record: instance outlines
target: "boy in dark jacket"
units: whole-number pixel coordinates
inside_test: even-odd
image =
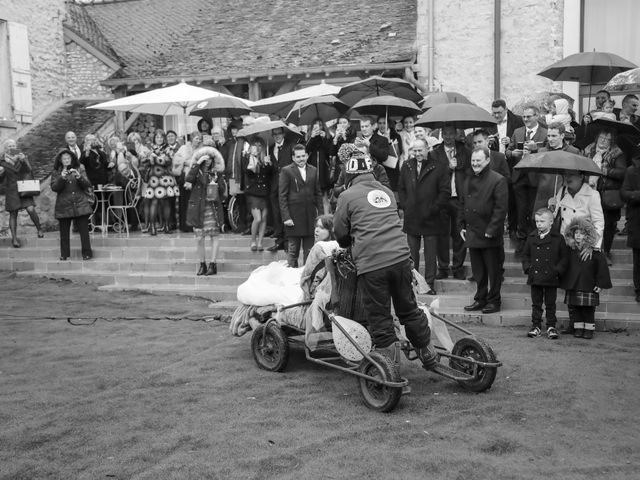
[[[531,285],[532,313],[532,326],[527,335],[531,339],[540,336],[542,324],[542,305],[544,301],[546,315],[546,334],[549,339],[558,339],[556,311],[557,289],[560,283],[560,276],[566,271],[569,252],[563,237],[558,233],[551,231],[554,217],[553,213],[547,208],[541,208],[535,212],[536,231],[528,235],[523,251],[522,265],[524,273],[528,275],[527,284]]]

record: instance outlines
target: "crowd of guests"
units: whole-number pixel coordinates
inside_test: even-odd
[[[86,204],[91,189],[110,183],[125,187],[132,179],[140,178],[140,215],[130,216],[131,226],[153,235],[175,231],[194,232],[198,240],[198,275],[216,274],[217,236],[228,226],[228,199],[235,196],[239,211],[240,230],[250,237],[250,251],[287,249],[289,266],[297,266],[301,249],[305,260],[313,243],[317,215],[333,213],[338,198],[348,186],[345,165],[355,150],[366,152],[371,161],[374,178],[393,192],[415,268],[424,258],[424,271],[430,294],[435,295],[435,279],[467,279],[463,266],[468,250],[477,291],[473,303],[464,309],[493,314],[501,309],[500,289],[504,274],[504,233],[516,243],[516,256],[532,265],[531,234],[544,238],[535,211],[551,223],[553,234],[575,236],[574,219],[587,220],[593,227],[592,243],[572,240],[590,260],[601,249],[605,264],[612,265],[611,248],[625,202],[627,243],[633,250],[635,299],[640,302],[640,206],[640,156],[636,150],[638,140],[597,124],[599,119],[614,120],[640,127],[636,111],[640,103],[635,95],[626,95],[619,110],[606,91],[597,92],[594,109],[578,121],[567,98],[550,97],[544,112],[536,105],[525,105],[522,116],[515,115],[500,98],[491,104],[497,126],[465,132],[450,125],[434,131],[416,124],[414,116],[393,120],[385,118],[338,119],[329,127],[319,118],[306,127],[304,137],[279,128],[251,138],[239,137],[242,121],[228,120],[226,131],[203,118],[185,143],[172,131],[157,130],[150,141],[136,133],[111,137],[104,146],[95,135],[87,135],[79,147],[75,133],[69,131],[53,166],[52,189],[59,195],[56,216],[61,222],[61,259],[69,258],[69,229],[72,222],[81,234],[83,258],[91,258],[87,221],[92,212]],[[562,177],[514,168],[528,154],[558,150],[590,157],[602,174],[589,176],[568,170]],[[31,170],[26,159],[11,141],[5,143],[0,172],[8,187]],[[7,187],[7,208],[15,247],[20,247],[14,230],[17,211],[25,207],[42,235],[32,200],[18,197]],[[554,296],[545,290],[532,292],[534,328],[540,328],[542,302],[547,305],[547,327],[555,331]],[[205,238],[211,238],[211,252],[207,263]],[[265,246],[267,236],[274,238],[274,245]]]

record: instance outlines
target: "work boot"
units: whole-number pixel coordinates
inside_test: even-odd
[[[425,347],[419,348],[415,348],[416,353],[419,359],[422,363],[424,368],[428,370],[432,369],[437,365],[438,361],[438,355],[430,341]]]
[[[211,262],[206,273],[207,276],[217,274],[217,266],[215,262]]]
[[[400,367],[400,359],[401,355],[400,342],[396,341],[386,347],[382,348],[375,347],[375,351],[379,352],[385,355],[394,363],[395,366],[399,371]]]
[[[207,265],[205,262],[201,262],[199,268],[196,275],[199,276],[206,275],[207,269]]]

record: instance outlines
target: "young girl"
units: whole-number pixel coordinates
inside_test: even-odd
[[[565,291],[565,302],[568,306],[570,322],[573,326],[575,337],[589,339],[593,338],[595,327],[595,307],[599,305],[599,291],[612,287],[607,261],[602,252],[593,250],[596,243],[597,236],[595,228],[590,220],[584,217],[575,217],[570,222],[565,232],[567,244],[571,249],[568,267],[561,279],[560,285]]]

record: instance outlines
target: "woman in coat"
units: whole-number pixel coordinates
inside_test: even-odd
[[[322,192],[323,208],[325,214],[329,213],[330,209],[329,193],[334,183],[332,176],[333,169],[332,167],[331,156],[333,144],[329,133],[322,120],[316,118],[311,125],[307,133],[306,149],[308,156],[308,163],[317,169],[320,188]]]
[[[6,197],[5,210],[10,214],[9,225],[12,237],[12,244],[14,248],[20,248],[21,244],[17,236],[17,220],[18,214],[21,209],[26,209],[37,230],[38,239],[44,237],[38,216],[35,210],[34,201],[32,197],[21,197],[18,192],[17,182],[23,180],[33,178],[31,166],[26,156],[18,150],[17,145],[15,140],[9,139],[4,142],[3,150],[3,154],[0,158],[0,180],[5,180],[5,189]]]
[[[73,220],[80,234],[83,260],[88,260],[92,258],[92,251],[89,234],[89,217],[93,211],[93,204],[94,200],[90,182],[83,167],[73,153],[67,149],[63,149],[55,157],[51,181],[51,188],[57,195],[55,206],[55,218],[59,220],[60,228],[60,260],[67,260],[70,255],[70,228]]]
[[[224,167],[224,161],[220,153],[211,146],[203,146],[193,153],[193,163],[186,174],[184,187],[191,191],[187,208],[186,223],[193,228],[197,241],[197,251],[200,262],[197,275],[217,275],[217,268],[216,259],[219,247],[219,236],[223,222],[222,213],[222,203],[226,193],[225,182],[223,177]],[[206,261],[205,236],[210,236],[212,250],[211,261],[207,267]]]
[[[252,140],[249,152],[243,157],[242,164],[242,169],[246,172],[247,186],[245,190],[246,201],[252,215],[253,219],[251,227],[251,243],[250,247],[251,251],[264,251],[263,240],[267,223],[268,205],[270,192],[271,176],[273,172],[273,166],[268,155],[264,155],[265,147],[261,139]]]
[[[620,201],[619,193],[624,177],[627,166],[626,156],[620,148],[616,145],[613,133],[603,129],[598,135],[595,142],[586,147],[584,155],[592,159],[601,170],[603,174],[602,176],[593,176],[589,178],[589,184],[600,193],[604,220],[604,228],[602,242],[602,248],[610,266],[611,264],[611,249],[616,230],[617,224],[621,217],[621,201],[612,204],[609,200],[611,195]]]

